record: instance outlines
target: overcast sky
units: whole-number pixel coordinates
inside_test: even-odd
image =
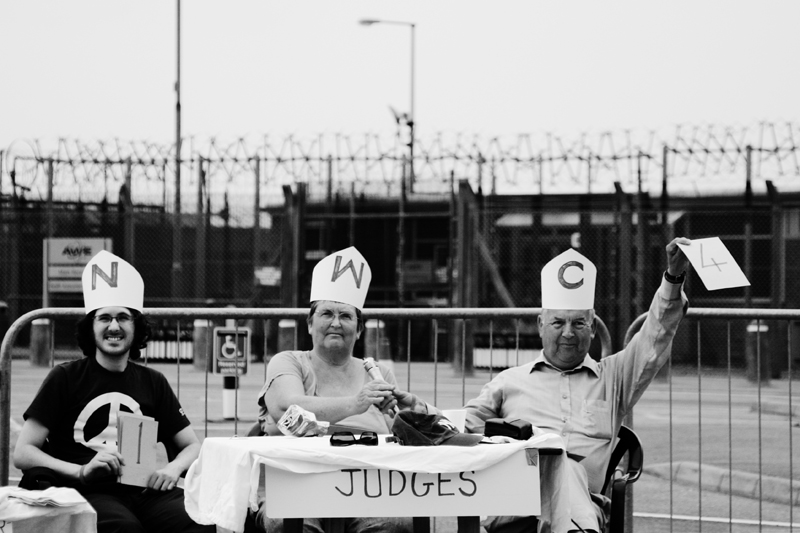
[[[182,135],[235,137],[262,134],[312,136],[325,132],[394,134],[395,124],[389,106],[406,113],[410,108],[411,34],[409,27],[389,25],[360,26],[357,21],[365,17],[416,23],[415,109],[418,135],[423,139],[437,132],[460,132],[490,136],[549,131],[567,135],[588,131],[670,127],[680,123],[742,126],[761,121],[797,121],[800,90],[800,2],[794,0],[658,1],[539,1],[405,0],[401,2],[326,0],[281,2],[185,0],[182,4]],[[159,0],[115,1],[103,0],[7,0],[0,8],[0,149],[19,138],[136,139],[172,143],[175,137],[176,1]]]

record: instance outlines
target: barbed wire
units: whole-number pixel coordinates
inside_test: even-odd
[[[580,134],[572,137],[549,133],[484,138],[478,135],[440,133],[415,143],[414,182],[408,187],[417,196],[449,194],[454,180],[465,179],[487,194],[609,193],[616,183],[629,192],[640,190],[660,195],[666,155],[666,178],[670,195],[737,193],[745,190],[747,146],[751,147],[751,178],[754,192],[765,191],[764,182],[769,179],[780,190],[800,190],[800,165],[797,142],[800,137],[800,126],[793,123],[762,122],[751,126],[679,125],[670,131],[623,131]],[[181,212],[195,211],[199,194],[208,196],[213,209],[221,209],[226,198],[252,198],[258,185],[263,206],[283,203],[282,186],[303,182],[313,200],[328,196],[395,197],[400,194],[403,176],[408,176],[408,148],[400,134],[390,139],[370,133],[358,135],[333,134],[301,139],[297,136],[223,139],[188,137],[181,145]],[[55,201],[80,202],[118,202],[120,188],[130,173],[132,202],[159,205],[174,211],[176,158],[173,144],[113,139],[91,141],[63,137],[47,149],[37,140],[17,140],[3,151],[0,194],[34,200],[46,200],[49,187],[49,168],[52,164],[52,194]],[[202,184],[199,177],[201,167],[205,173]]]

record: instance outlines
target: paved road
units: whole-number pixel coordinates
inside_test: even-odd
[[[760,464],[763,475],[800,479],[800,469],[789,461],[800,458],[800,436],[787,415],[767,412],[770,405],[790,406],[795,394],[787,381],[773,381],[769,387],[759,388],[740,377],[706,376],[699,383],[695,375],[679,375],[669,384],[663,381],[653,383],[635,410],[635,428],[644,444],[646,465],[669,463],[671,448],[673,461],[694,461],[728,467],[730,459],[734,469],[758,473]],[[788,504],[768,502],[706,490],[699,492],[696,484],[685,485],[645,474],[635,486],[635,531],[688,531],[725,532],[788,531],[786,527],[774,526],[768,523],[800,523],[800,508],[792,509]],[[238,420],[223,420],[222,377],[204,372],[186,364],[154,363],[155,367],[164,373],[178,392],[181,401],[199,437],[245,434],[257,417],[255,399],[264,379],[264,364],[252,363],[248,373],[240,378]],[[473,376],[465,378],[455,375],[449,364],[416,363],[409,365],[397,363],[394,367],[400,384],[443,409],[460,407],[464,400],[476,395],[490,376],[488,371],[476,370]],[[49,369],[31,366],[27,359],[17,359],[12,362],[12,441],[15,437],[13,427],[22,422],[22,414]],[[671,520],[657,517],[668,514],[696,517],[702,513],[703,517],[732,517],[737,520],[763,520],[762,525],[700,522],[695,519]],[[441,520],[437,531],[454,531],[454,521]],[[763,409],[761,416],[750,408],[760,401]],[[20,474],[11,466],[12,479]],[[731,399],[730,414],[728,409],[729,386]],[[698,398],[702,398],[702,409],[698,409]],[[789,441],[795,453],[789,454]]]

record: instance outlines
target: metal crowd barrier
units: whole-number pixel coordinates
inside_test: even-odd
[[[799,409],[794,403],[794,378],[800,362],[800,309],[760,309],[690,308],[683,323],[685,343],[694,353],[690,364],[675,366],[676,352],[647,391],[655,402],[663,402],[661,409],[649,409],[642,418],[643,407],[637,407],[637,432],[646,434],[643,424],[667,426],[668,440],[660,429],[661,442],[655,447],[645,438],[645,472],[670,480],[667,489],[660,494],[668,510],[659,513],[635,512],[636,517],[670,520],[670,531],[703,530],[703,523],[712,531],[721,531],[720,524],[727,527],[724,531],[800,530],[793,511],[800,503],[800,475],[795,470],[795,456],[800,453],[800,440],[793,437],[800,426],[795,420]],[[647,314],[641,314],[628,328],[624,342],[626,346],[643,324]],[[744,332],[744,346],[736,344],[735,329]],[[733,353],[745,353],[744,369],[740,356],[737,367]],[[682,525],[687,521],[694,521],[696,529]],[[769,322],[777,330],[770,333]]]
[[[797,439],[793,439],[793,377],[798,341],[800,310],[690,308],[683,325],[682,365],[672,364],[679,356],[674,347],[672,359],[649,388],[636,410],[636,427],[645,447],[645,472],[664,478],[663,512],[636,511],[637,519],[670,520],[670,528],[682,520],[695,520],[702,532],[702,523],[725,521],[732,531],[734,526],[797,528],[792,508],[800,503],[800,485],[795,486],[794,458]],[[480,379],[487,380],[504,367],[522,364],[530,355],[528,347],[521,347],[520,331],[529,331],[541,308],[458,309],[405,308],[401,309],[369,309],[364,316],[365,320],[395,321],[407,347],[411,345],[420,321],[429,321],[432,343],[433,373],[432,390],[425,389],[425,398],[435,404],[446,386],[453,402],[453,389],[460,389],[460,403],[467,401],[467,374],[460,369],[474,369]],[[22,328],[39,318],[73,321],[84,314],[81,308],[52,308],[33,311],[17,319],[10,327],[0,347],[0,485],[8,485],[10,448],[11,351]],[[148,318],[178,320],[177,338],[182,339],[181,325],[200,319],[220,321],[233,320],[238,328],[247,320],[295,320],[302,325],[309,310],[303,309],[187,308],[146,308]],[[775,353],[761,353],[764,321],[778,321],[786,326],[785,376],[771,382],[761,375],[762,359]],[[746,379],[733,362],[735,330],[741,321],[748,321],[748,335],[755,338],[755,381]],[[455,327],[461,339],[455,361],[449,361],[457,372],[446,376],[439,372],[439,363],[449,362],[439,345],[440,331]],[[466,323],[483,324],[481,331],[489,345],[474,348],[472,361],[466,361]],[[739,517],[734,511],[744,483],[758,507],[747,520]],[[714,342],[715,351],[726,350],[727,360],[708,364],[708,329],[726,342]],[[603,356],[612,353],[611,338],[602,320],[597,328]],[[394,365],[407,365],[407,390],[419,393],[420,382],[411,383],[411,350],[406,350],[406,361],[394,360]],[[687,504],[681,484],[699,486],[695,503]],[[711,492],[728,498],[727,513],[720,512],[718,503],[708,503]],[[644,314],[629,327],[625,343],[642,325]],[[501,349],[495,347],[498,334],[507,337]],[[180,359],[185,359],[185,353],[176,358],[180,396]],[[770,485],[778,476],[788,483]],[[777,401],[782,414],[771,411]],[[751,477],[737,477],[744,468]],[[207,350],[212,345],[208,337],[205,344]],[[637,500],[646,503],[646,498],[637,495]],[[743,441],[750,445],[744,452]]]
[[[21,331],[24,327],[39,319],[69,320],[74,321],[84,315],[83,308],[47,308],[32,311],[18,318],[9,328],[0,346],[0,485],[8,485],[10,446],[10,394],[12,383],[11,368],[12,350]],[[146,308],[144,312],[150,320],[171,319],[179,321],[175,338],[183,338],[180,324],[201,319],[220,321],[235,321],[235,327],[241,327],[245,320],[295,320],[301,325],[308,314],[308,309],[222,308]],[[489,309],[465,308],[443,309],[420,308],[386,309],[370,309],[364,315],[364,320],[432,320],[435,329],[439,321],[491,319],[496,320],[504,319],[517,321],[532,320],[541,312],[541,308]],[[610,336],[604,324],[600,321],[599,332],[604,354],[610,351]],[[210,329],[206,328],[207,337],[205,347],[211,348]],[[461,364],[463,369],[466,343],[462,342]],[[411,343],[412,329],[409,321],[407,328],[408,343]],[[180,396],[180,371],[176,392]],[[438,359],[438,349],[434,346],[434,359]],[[54,353],[51,337],[51,362]],[[434,401],[437,393],[436,381],[434,387]],[[175,361],[185,358],[181,355]],[[466,328],[462,328],[465,336]]]

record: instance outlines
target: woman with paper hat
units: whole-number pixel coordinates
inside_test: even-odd
[[[107,251],[101,251],[92,258],[84,269],[82,280],[86,315],[78,322],[78,343],[86,358],[61,364],[51,370],[24,416],[25,421],[14,451],[14,464],[22,470],[47,469],[59,485],[72,486],[81,492],[97,513],[97,532],[214,532],[215,527],[195,524],[185,512],[183,490],[176,488],[178,479],[198,456],[200,444],[166,378],[159,372],[135,363],[149,338],[150,328],[142,314],[144,286],[141,276],[131,264]],[[166,466],[156,465],[156,441],[164,443],[171,460]],[[139,429],[133,441],[123,437],[122,424],[130,419]],[[121,446],[124,442],[137,442],[138,449]],[[27,473],[21,485],[31,482]]]
[[[259,419],[266,434],[278,434],[276,423],[291,405],[297,405],[315,414],[317,420],[329,422],[336,429],[348,428],[355,432],[372,431],[381,434],[388,434],[393,423],[392,413],[395,408],[412,409],[427,412],[427,405],[412,394],[399,390],[393,372],[379,363],[383,380],[374,380],[365,368],[363,361],[353,356],[353,347],[364,329],[362,311],[371,279],[370,266],[355,247],[333,252],[314,267],[307,324],[313,347],[310,351],[286,351],[275,355],[268,364],[266,382],[258,395]],[[361,531],[409,531],[413,528],[411,518],[348,518],[347,531],[355,533]],[[281,529],[282,521],[267,518],[260,509],[257,521],[270,533]],[[305,531],[319,531],[322,527],[321,521],[307,518],[304,522]]]
[[[667,268],[642,328],[622,351],[596,362],[587,354],[595,333],[594,296],[597,270],[590,260],[574,250],[569,249],[546,264],[541,273],[542,313],[537,320],[544,350],[533,362],[503,371],[483,388],[479,396],[467,403],[467,430],[482,434],[487,418],[522,419],[547,432],[561,435],[567,452],[567,471],[570,509],[552,508],[547,502],[548,494],[542,494],[542,517],[491,517],[483,526],[491,533],[513,533],[526,531],[603,531],[606,516],[601,503],[609,501],[600,493],[616,435],[625,415],[630,412],[658,371],[670,357],[673,338],[689,304],[681,288],[689,262],[679,245],[691,245],[688,239],[676,238],[666,246]]]

